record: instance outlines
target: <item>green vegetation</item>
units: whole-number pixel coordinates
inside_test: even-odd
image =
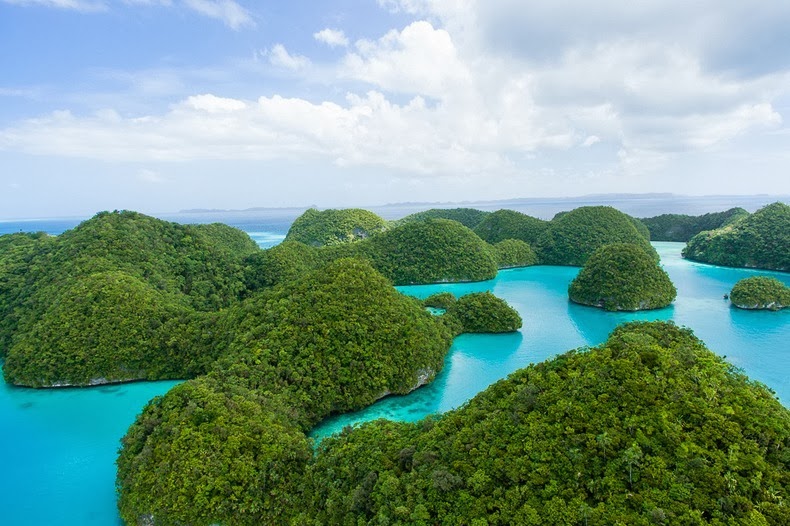
[[[17,385],[44,386],[63,384],[83,385],[127,380],[131,378],[159,378],[178,377],[184,374],[194,356],[175,355],[168,357],[166,343],[170,336],[162,330],[169,318],[186,316],[187,307],[168,301],[166,297],[139,279],[119,271],[98,273],[74,279],[62,292],[58,300],[18,337],[7,358],[5,369],[6,381]]]
[[[635,218],[631,216],[628,216],[629,220],[630,220],[637,230],[643,237],[649,241],[652,239],[651,234],[646,224],[642,220]]]
[[[497,264],[487,244],[466,227],[455,221],[443,219],[429,219],[422,221],[408,223],[373,237],[359,247],[361,253],[371,260],[375,268],[398,285],[446,282],[481,281],[494,278],[497,271]]]
[[[569,286],[569,297],[573,302],[603,308],[610,311],[626,310],[630,311],[662,308],[670,304],[676,298],[676,290],[666,272],[641,248],[633,244],[625,243],[608,244],[596,250]]]
[[[724,266],[756,268],[785,271],[790,271],[790,206],[777,202],[766,206],[751,215],[722,228],[698,234],[691,239],[683,251],[683,256],[692,260]]]
[[[313,209],[308,209],[294,221],[287,234],[286,240],[298,241],[314,247],[352,242],[367,238],[375,233],[383,231],[387,227],[387,222],[377,215],[369,211],[361,209],[343,209],[339,210],[331,209],[320,211]]]
[[[405,223],[369,238],[355,243],[340,244],[317,248],[293,241],[288,241],[247,259],[246,280],[249,287],[253,290],[287,281],[334,260],[351,257],[369,260],[375,268],[396,285],[422,284],[440,282],[479,281],[494,278],[498,269],[495,257],[488,245],[466,227],[455,221],[443,219],[425,219]]]
[[[679,214],[665,214],[649,218],[644,218],[640,221],[649,228],[650,239],[657,241],[687,242],[699,232],[722,228],[750,215],[744,208],[733,208],[723,212],[710,213],[699,216],[694,216]]]
[[[648,241],[639,231],[630,217],[614,208],[605,206],[590,206],[578,208],[569,212],[557,215],[550,223],[546,231],[541,234],[535,247],[542,264],[583,266],[592,253],[601,246],[613,243],[631,243],[640,247],[657,262],[659,257]]]
[[[423,300],[423,305],[426,307],[448,310],[456,301],[456,297],[451,292],[440,292],[429,296]]]
[[[730,300],[734,306],[745,309],[759,309],[780,310],[790,306],[790,288],[778,279],[765,276],[757,276],[739,280],[733,288],[729,295]]]
[[[287,240],[275,246],[248,256],[245,261],[245,283],[248,290],[253,291],[258,290],[295,279],[321,265],[320,250],[300,242]]]
[[[766,388],[749,380],[706,348],[687,330],[659,322],[621,325],[600,348],[572,352],[517,372],[488,388],[460,409],[413,424],[379,420],[324,440],[310,465],[295,522],[301,524],[434,524],[545,525],[624,524],[642,526],[658,524],[736,525],[759,524],[775,526],[790,524],[790,475],[787,452],[790,441],[790,414]]]
[[[31,264],[38,254],[48,250],[49,246],[54,243],[55,239],[43,233],[30,234],[17,233],[0,236],[0,358],[4,357],[11,345],[12,339],[20,320],[26,309],[24,305],[29,301],[30,279],[28,275],[31,268]]]
[[[292,393],[302,420],[311,424],[328,414],[361,408],[387,393],[407,393],[417,385],[421,371],[439,371],[452,336],[416,299],[401,294],[367,262],[354,259],[340,259],[302,277],[251,297],[229,313],[227,324],[233,328],[234,336],[219,366],[250,388]]]
[[[455,208],[453,209],[431,209],[412,214],[393,222],[394,226],[398,226],[407,223],[417,221],[422,221],[428,219],[447,219],[456,221],[471,229],[473,229],[486,217],[491,213],[469,208]]]
[[[284,524],[284,518],[291,514],[296,485],[311,455],[310,445],[303,433],[288,420],[287,416],[272,398],[234,383],[224,383],[211,376],[187,382],[171,389],[166,395],[152,399],[126,434],[118,461],[119,510],[127,525],[146,524],[144,517],[154,515],[156,525],[190,524],[195,525],[223,524],[232,525]]]
[[[514,239],[506,239],[493,245],[492,249],[497,261],[497,265],[499,269],[531,266],[539,263],[538,258],[534,251],[529,244],[523,241]]]
[[[513,210],[502,209],[487,215],[474,229],[475,233],[484,240],[492,244],[509,239],[517,239],[533,245],[548,226],[549,222],[541,220]]]
[[[262,524],[287,523],[299,512],[307,465],[311,461],[310,444],[303,433],[327,415],[361,408],[388,394],[408,392],[430,380],[441,367],[453,336],[443,321],[427,313],[419,300],[400,294],[367,262],[342,258],[297,279],[255,294],[230,311],[225,323],[235,329],[226,351],[207,376],[188,382],[150,403],[125,435],[118,463],[119,508],[126,523],[134,524],[152,517],[156,524]],[[486,293],[457,311],[473,324],[502,328],[509,314],[493,295]],[[486,319],[480,309],[498,308],[496,319]]]
[[[458,322],[458,333],[495,333],[514,332],[522,327],[522,320],[518,312],[508,305],[505,301],[486,291],[486,292],[467,294],[457,299],[448,309],[445,315]]]
[[[217,355],[216,311],[238,302],[245,290],[243,259],[260,250],[244,232],[222,225],[179,225],[127,211],[104,212],[55,238],[42,235],[17,235],[0,237],[0,310],[4,314],[0,330],[0,341],[7,358],[3,373],[8,382],[23,385],[83,384],[140,379],[183,378],[204,372]]]

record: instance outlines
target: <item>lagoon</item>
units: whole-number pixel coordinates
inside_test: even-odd
[[[756,275],[771,275],[790,285],[790,275],[785,273],[720,267],[687,261],[680,256],[684,243],[654,242],[663,266],[678,290],[678,299],[668,308],[632,313],[614,313],[571,303],[567,297],[568,285],[578,272],[579,268],[542,266],[500,271],[496,279],[478,283],[397,287],[404,293],[423,298],[440,291],[449,291],[459,296],[471,292],[490,291],[508,301],[522,316],[525,324],[518,333],[501,335],[462,335],[455,340],[442,370],[433,383],[405,396],[391,396],[361,411],[328,418],[314,429],[312,435],[317,439],[340,431],[343,427],[381,418],[405,421],[416,421],[432,413],[441,413],[458,407],[491,384],[520,368],[542,361],[570,349],[601,344],[618,324],[630,321],[672,320],[679,325],[689,327],[712,350],[743,370],[751,378],[769,386],[786,407],[790,402],[790,308],[779,312],[763,311],[746,311],[731,307],[723,297],[739,279]]]
[[[475,291],[490,290],[504,298],[521,313],[525,325],[518,333],[501,335],[464,335],[456,339],[442,371],[433,383],[406,396],[389,397],[360,412],[330,418],[313,431],[317,438],[349,425],[382,417],[411,421],[460,406],[484,388],[517,369],[573,348],[601,343],[615,326],[625,321],[667,319],[692,328],[708,347],[774,390],[784,405],[790,405],[790,308],[780,312],[758,312],[735,310],[722,297],[738,279],[755,275],[772,275],[790,285],[789,274],[708,266],[681,259],[682,243],[653,243],[678,290],[678,298],[671,308],[639,313],[613,313],[569,303],[566,288],[577,272],[578,268],[542,266],[501,271],[495,279],[481,283],[399,287],[402,292],[420,297],[445,289],[458,295]],[[164,393],[178,382],[144,382],[84,389],[32,390],[0,385],[0,446],[5,454],[0,492],[3,499],[0,523],[32,525],[59,524],[67,526],[120,524],[114,503],[115,458],[120,439],[149,398]],[[262,244],[277,243],[283,233],[254,228]]]

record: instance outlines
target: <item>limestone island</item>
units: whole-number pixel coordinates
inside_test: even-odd
[[[502,299],[489,292],[469,293],[457,299],[451,292],[439,292],[428,297],[422,302],[426,307],[443,311],[442,318],[453,330],[454,334],[469,333],[503,333],[516,331],[522,327],[522,319],[518,312]]]
[[[618,327],[600,347],[567,353],[512,373],[457,409],[413,423],[376,420],[315,444],[307,435],[318,422],[334,414],[361,409],[390,394],[405,394],[431,381],[442,368],[454,337],[464,332],[509,332],[521,328],[520,314],[490,293],[434,296],[424,302],[396,291],[393,284],[490,280],[502,267],[538,263],[586,265],[579,274],[593,276],[585,287],[604,308],[657,307],[675,297],[641,222],[608,207],[586,207],[559,215],[545,224],[511,214],[497,214],[488,233],[505,232],[515,223],[544,229],[539,233],[514,231],[489,243],[473,231],[490,215],[462,208],[391,223],[359,211],[308,211],[283,244],[263,251],[242,231],[223,225],[179,225],[131,212],[104,212],[55,238],[41,233],[0,236],[0,351],[7,383],[44,388],[172,377],[187,380],[147,405],[121,441],[116,482],[120,515],[128,525],[389,524],[790,524],[787,458],[790,414],[764,385],[751,381],[710,351],[688,330],[666,323],[633,323]],[[425,304],[445,307],[444,315],[431,316]],[[606,287],[628,292],[622,298]]]
[[[685,258],[700,262],[732,267],[753,268],[790,272],[790,206],[780,202],[776,202],[763,207],[752,215],[744,216],[722,228],[699,233],[690,240],[682,253]]]
[[[412,423],[379,419],[324,439],[315,451],[297,421],[329,400],[342,401],[344,392],[360,394],[367,389],[352,380],[359,371],[378,378],[374,363],[396,372],[402,362],[379,353],[375,362],[337,364],[308,355],[297,369],[266,346],[246,355],[242,362],[177,387],[149,404],[125,436],[118,461],[119,508],[126,524],[256,525],[261,524],[508,524],[531,525],[598,524],[755,524],[779,526],[790,522],[786,445],[790,430],[790,412],[761,384],[753,382],[708,349],[691,332],[668,323],[631,323],[618,327],[602,345],[589,350],[569,352],[510,374],[455,410]],[[327,373],[310,382],[312,366]]]
[[[656,309],[668,306],[676,298],[676,290],[667,273],[640,246],[623,243],[615,243],[601,247],[595,251],[569,286],[569,299],[575,303],[602,308],[609,311],[631,311]]]
[[[536,250],[542,264],[557,265],[582,266],[597,248],[608,244],[617,243],[628,243],[638,245],[657,262],[659,258],[649,241],[649,233],[646,227],[637,220],[611,207],[605,206],[586,206],[559,214],[552,219],[547,227],[539,236],[536,243]]]
[[[683,214],[667,214],[646,218],[639,219],[648,228],[651,241],[687,242],[693,237],[703,231],[715,230],[729,225],[749,215],[749,212],[742,208],[736,207],[723,212],[716,212],[695,216]]]
[[[778,279],[765,276],[757,276],[739,280],[728,295],[733,306],[743,309],[754,310],[779,310],[790,307],[790,288]]]

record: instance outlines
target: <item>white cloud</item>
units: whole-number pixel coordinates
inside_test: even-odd
[[[236,2],[232,0],[184,0],[184,4],[189,8],[205,16],[223,21],[226,25],[235,30],[238,30],[244,27],[253,27],[256,25],[250,13],[244,8]]]
[[[245,27],[255,27],[256,23],[248,10],[233,0],[181,0],[180,5],[201,15],[221,21],[233,30],[238,30]],[[27,7],[34,6],[74,10],[86,12],[106,11],[110,9],[110,3],[106,0],[0,0],[0,2]],[[172,7],[174,4],[173,0],[122,0],[123,4],[134,6],[155,6]]]
[[[444,30],[434,28],[429,22],[419,21],[411,24],[401,31],[391,31],[376,41],[362,40],[355,43],[355,52],[350,52],[344,59],[340,73],[354,79],[365,81],[387,90],[405,93],[420,94],[440,98],[452,91],[460,88],[470,80],[467,68],[459,59],[456,49],[449,34]]]
[[[110,110],[88,117],[77,117],[68,112],[56,112],[48,116],[24,122],[17,127],[0,131],[0,148],[29,153],[119,161],[149,162],[212,159],[241,160],[300,159],[307,156],[327,159],[340,166],[387,166],[417,174],[446,173],[463,174],[500,166],[504,161],[497,152],[476,151],[478,146],[452,137],[441,111],[426,107],[422,99],[416,98],[404,105],[393,104],[380,93],[371,92],[363,96],[349,95],[344,106],[328,102],[316,104],[304,100],[277,96],[260,98],[254,102],[216,97],[208,94],[189,98],[176,105],[167,114],[125,118]]]
[[[349,45],[349,41],[345,34],[342,30],[338,30],[329,28],[326,28],[313,34],[314,39],[318,41],[326,44],[331,47],[346,47]]]
[[[598,136],[594,135],[590,135],[583,141],[582,146],[586,147],[590,147],[600,142],[601,140]]]
[[[291,55],[282,44],[276,44],[268,53],[270,63],[275,66],[295,71],[308,67],[311,63],[307,57],[300,55]]]
[[[205,94],[201,95],[191,96],[183,103],[187,106],[191,107],[192,109],[199,110],[214,114],[222,113],[226,113],[244,110],[247,106],[243,101],[229,98],[218,97],[211,94]]]
[[[27,7],[32,6],[37,6],[64,9],[68,9],[86,12],[102,11],[107,9],[105,2],[98,0],[90,1],[92,0],[2,0],[2,2],[9,4]]]
[[[614,1],[603,0],[600,13],[570,0],[512,11],[514,28],[529,13],[534,16],[524,41],[503,26],[506,44],[493,38],[493,21],[500,20],[511,0],[405,0],[385,2],[381,4],[427,17],[372,39],[362,39],[349,46],[345,33],[327,28],[312,35],[318,42],[347,47],[341,59],[329,64],[316,63],[277,44],[265,53],[269,63],[305,81],[352,91],[341,101],[313,90],[314,100],[291,97],[287,91],[267,97],[229,98],[219,88],[184,97],[166,111],[130,116],[108,111],[86,116],[60,112],[0,129],[0,150],[146,163],[214,159],[228,160],[314,159],[343,167],[382,167],[419,181],[428,177],[496,177],[536,180],[583,181],[593,192],[602,181],[638,180],[668,167],[677,167],[684,156],[701,156],[758,141],[760,134],[784,130],[781,100],[790,100],[790,67],[778,67],[765,74],[749,75],[710,67],[711,48],[698,34],[717,34],[724,25],[718,12],[710,18],[694,16],[691,7],[683,7],[696,37],[677,36],[676,19],[654,0],[617,10]],[[730,0],[721,4],[728,14],[739,12]],[[669,175],[660,184],[672,184]]]

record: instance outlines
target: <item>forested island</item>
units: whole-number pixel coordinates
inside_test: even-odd
[[[790,271],[790,206],[777,202],[764,207],[754,213],[714,230],[702,232],[694,236],[683,251],[683,256],[692,260],[726,266],[754,268],[783,271]]]
[[[689,242],[693,237],[701,232],[722,228],[739,220],[750,214],[742,208],[736,207],[723,212],[706,213],[700,216],[693,216],[681,214],[665,214],[648,218],[642,218],[641,222],[648,228],[651,240],[656,241]]]
[[[184,384],[150,404],[126,436],[118,464],[121,513],[129,525],[147,521],[157,524],[533,524],[537,525],[598,524],[788,524],[790,509],[784,505],[790,484],[785,455],[790,439],[790,414],[764,387],[749,380],[704,347],[690,331],[665,323],[633,323],[619,328],[599,348],[573,351],[521,370],[485,390],[460,409],[413,424],[378,420],[323,441],[315,454],[300,428],[290,423],[283,411],[291,409],[299,419],[298,401],[312,403],[295,388],[283,397],[258,375],[270,366],[260,367],[252,360]],[[332,392],[318,389],[318,406]]]
[[[569,287],[569,298],[576,303],[598,307],[611,311],[632,311],[662,308],[670,304],[675,298],[677,292],[668,275],[641,247],[631,244],[615,243],[602,246],[593,253]]]
[[[755,276],[738,281],[729,294],[730,301],[736,307],[751,310],[779,310],[790,307],[790,288],[776,278],[765,276]]]
[[[546,221],[510,211],[484,212],[471,209],[432,210],[388,222],[366,210],[309,210],[295,221],[284,243],[263,251],[243,232],[224,225],[179,225],[132,212],[104,212],[57,237],[40,234],[0,235],[0,349],[7,383],[36,387],[81,386],[144,379],[187,379],[185,383],[149,403],[124,438],[118,461],[119,510],[127,524],[580,524],[788,524],[790,476],[784,452],[790,444],[790,414],[763,386],[753,383],[706,349],[689,331],[664,322],[622,325],[599,348],[577,350],[519,371],[481,393],[462,408],[412,424],[378,421],[324,440],[316,450],[307,432],[325,417],[366,407],[384,396],[408,393],[435,378],[455,335],[519,331],[522,317],[504,301],[487,292],[458,297],[443,292],[421,301],[398,292],[392,285],[481,281],[494,277],[500,269],[542,264],[584,266],[569,290],[571,300],[612,310],[654,309],[670,303],[676,294],[651,245],[647,225],[611,207],[581,207]],[[766,223],[781,225],[783,210],[778,203],[724,227],[748,233]]]

